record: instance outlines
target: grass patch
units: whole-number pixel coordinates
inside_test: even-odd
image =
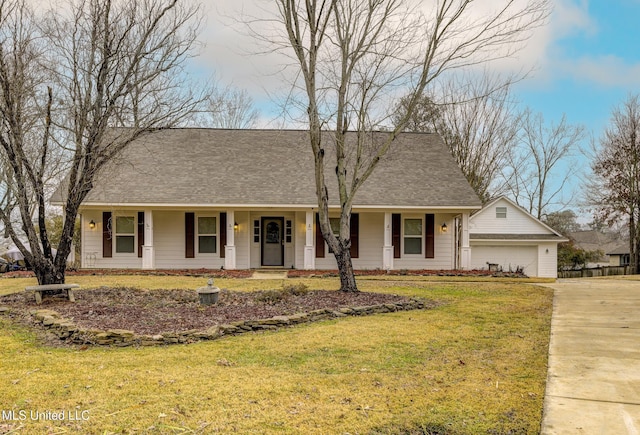
[[[539,432],[546,371],[552,293],[549,289],[518,282],[445,282],[414,278],[410,280],[359,280],[361,289],[430,298],[446,302],[440,308],[321,322],[273,332],[230,337],[217,341],[157,348],[57,349],[42,347],[29,332],[0,316],[0,410],[85,411],[86,421],[0,421],[0,431],[21,428],[19,433],[279,433],[446,434],[502,434]],[[198,288],[206,280],[186,277],[102,276],[72,278],[84,288],[111,285],[151,288]],[[284,281],[216,280],[217,287],[249,290],[281,289]],[[311,289],[335,289],[340,285],[337,279],[290,279]],[[21,290],[32,282],[26,279],[0,280],[0,294]]]

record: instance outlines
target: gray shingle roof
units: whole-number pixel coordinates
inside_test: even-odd
[[[237,205],[241,206],[262,205],[308,206],[316,204],[313,157],[306,131],[280,130],[233,130],[192,128],[163,130],[136,141],[127,148],[120,159],[100,174],[83,204],[119,204],[123,205],[160,204]],[[482,205],[438,135],[424,133],[402,133],[393,144],[389,152],[380,162],[378,167],[357,193],[354,206],[476,208]],[[330,203],[337,206],[337,192],[331,146],[326,146]],[[387,134],[381,132],[370,135],[374,140],[380,140]],[[61,197],[58,191],[52,198],[52,202],[59,202]]]
[[[610,252],[606,252],[606,255],[626,255],[630,254],[630,247],[628,242],[617,246],[613,249],[610,250]]]

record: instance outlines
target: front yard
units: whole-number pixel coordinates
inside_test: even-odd
[[[544,393],[552,295],[551,290],[519,281],[455,282],[399,277],[386,279],[359,279],[360,289],[436,300],[443,303],[435,309],[400,312],[316,322],[270,332],[245,334],[195,344],[137,348],[86,347],[56,348],[43,346],[32,332],[11,322],[7,316],[0,316],[0,434],[85,433],[217,433],[502,434],[539,433]],[[204,278],[129,276],[81,276],[68,278],[86,288],[104,286],[155,289],[194,289],[205,284]],[[276,289],[283,282],[218,278],[216,286],[236,290]],[[288,279],[306,284],[313,289],[337,289],[338,278]],[[21,290],[34,279],[0,279],[0,295]]]

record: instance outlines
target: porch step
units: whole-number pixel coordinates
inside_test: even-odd
[[[250,279],[287,279],[287,271],[281,270],[255,270],[252,275]]]

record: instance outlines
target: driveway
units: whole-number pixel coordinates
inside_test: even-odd
[[[604,279],[566,279],[547,285],[555,290],[549,357],[549,365],[541,433],[545,435],[558,434],[640,434],[640,281]]]

